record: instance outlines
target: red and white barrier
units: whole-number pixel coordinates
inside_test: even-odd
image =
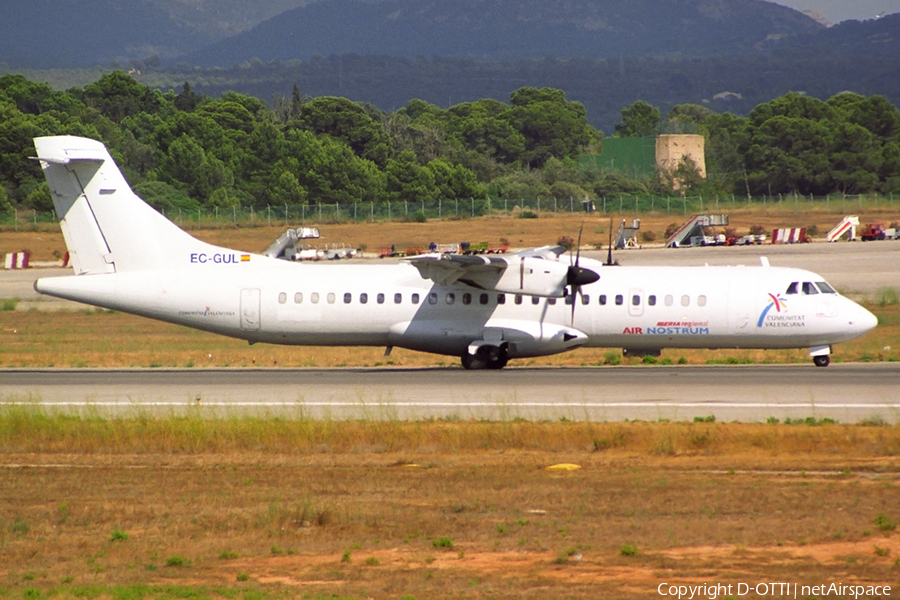
[[[806,228],[780,228],[773,230],[772,239],[772,244],[783,244],[802,243],[807,241]]]
[[[7,253],[5,257],[5,267],[7,270],[18,269],[24,269],[29,268],[29,252],[18,252],[16,253]]]

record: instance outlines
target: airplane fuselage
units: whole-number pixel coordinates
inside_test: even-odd
[[[509,359],[545,355],[582,347],[619,347],[634,352],[657,352],[663,348],[786,348],[826,346],[856,337],[871,328],[871,314],[841,295],[819,291],[820,276],[805,270],[773,267],[603,267],[588,261],[601,278],[574,296],[556,299],[483,290],[460,283],[444,286],[422,278],[416,268],[406,264],[296,264],[255,255],[224,252],[216,255],[188,256],[182,268],[42,279],[35,286],[40,292],[256,342],[296,345],[393,346],[460,357],[474,340],[507,343]],[[794,283],[798,293],[786,293]],[[803,293],[803,283],[815,294]]]
[[[582,347],[620,347],[633,354],[657,354],[662,348],[809,348],[817,366],[827,366],[832,344],[852,339],[877,326],[875,316],[835,291],[819,276],[809,271],[771,267],[611,267],[592,260],[562,259],[563,247],[529,249],[498,257],[427,254],[391,264],[301,264],[217,247],[189,236],[135,195],[102,143],[73,135],[35,138],[35,144],[67,245],[75,276],[37,280],[37,292],[256,342],[301,345],[354,345],[398,347],[460,357],[466,369],[503,368],[508,359],[548,355]]]

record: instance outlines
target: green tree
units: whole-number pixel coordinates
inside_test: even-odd
[[[0,216],[7,216],[13,212],[13,207],[9,201],[7,192],[4,186],[0,184]]]
[[[192,197],[199,200],[207,200],[216,189],[233,187],[234,180],[232,174],[221,159],[208,155],[190,136],[183,134],[170,145],[158,169],[159,178],[187,192]]]
[[[432,170],[419,165],[413,152],[404,150],[396,159],[391,159],[388,163],[385,170],[386,178],[386,191],[388,199],[392,201],[431,201],[437,198],[439,192],[435,186],[435,178]]]
[[[830,177],[828,157],[832,132],[828,123],[804,118],[775,115],[749,131],[745,157],[748,172],[747,179],[751,194],[772,194],[798,192],[802,194],[823,194],[833,190],[833,182]]]
[[[510,97],[512,107],[509,112],[509,121],[524,138],[525,146],[521,159],[525,166],[532,168],[541,168],[550,157],[564,158],[576,156],[595,139],[596,131],[587,123],[586,112],[582,103],[568,101],[562,91],[549,88],[540,89],[525,87],[513,92]]]
[[[306,205],[308,193],[295,174],[299,171],[299,164],[297,160],[292,158],[288,158],[279,162],[273,169],[269,179],[270,183],[266,194],[269,204],[278,205]]]
[[[174,210],[195,211],[200,204],[193,200],[184,192],[165,182],[156,180],[146,180],[133,185],[134,192],[142,199],[160,212],[169,212]]]
[[[142,112],[147,112],[151,113],[160,110],[164,103],[162,94],[138,82],[134,78],[122,71],[115,71],[101,77],[98,81],[85,86],[83,93],[84,101],[87,106],[95,108],[102,114],[116,123],[121,122],[125,117]]]
[[[390,140],[379,122],[374,119],[361,105],[345,98],[329,97],[320,97],[304,103],[299,117],[293,122],[303,128],[316,134],[324,134],[343,141],[348,144],[355,154],[361,158],[370,160],[381,167],[385,164],[391,152]]]
[[[444,200],[463,199],[483,199],[486,195],[486,188],[478,182],[477,177],[474,172],[459,164],[453,165],[441,159],[436,159],[429,162],[427,167],[433,175],[435,186],[439,192],[437,197]]]
[[[639,100],[628,107],[623,108],[621,112],[623,120],[615,126],[615,137],[642,137],[655,135],[658,129],[661,115],[659,108],[654,107],[645,101]]]
[[[54,210],[53,202],[50,193],[49,187],[47,183],[43,182],[32,190],[28,195],[26,199],[27,204],[34,209],[40,212],[50,212]]]
[[[194,92],[191,87],[190,83],[186,81],[183,85],[183,89],[176,97],[174,101],[174,106],[179,110],[187,112],[191,112],[205,100],[207,99],[204,95]]]
[[[240,206],[240,201],[239,197],[227,188],[221,187],[212,192],[209,198],[208,205],[212,207],[223,208],[236,208]]]

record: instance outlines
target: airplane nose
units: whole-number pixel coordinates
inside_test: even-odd
[[[853,316],[850,324],[862,334],[872,330],[878,325],[878,318],[868,310],[860,306],[857,306],[857,310]]]

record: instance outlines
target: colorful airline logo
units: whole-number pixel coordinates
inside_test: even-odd
[[[757,327],[762,328],[768,314],[772,309],[774,307],[777,313],[780,313],[787,310],[787,305],[786,300],[782,298],[781,294],[775,295],[769,293],[770,302],[764,309],[761,314],[758,321]]]

